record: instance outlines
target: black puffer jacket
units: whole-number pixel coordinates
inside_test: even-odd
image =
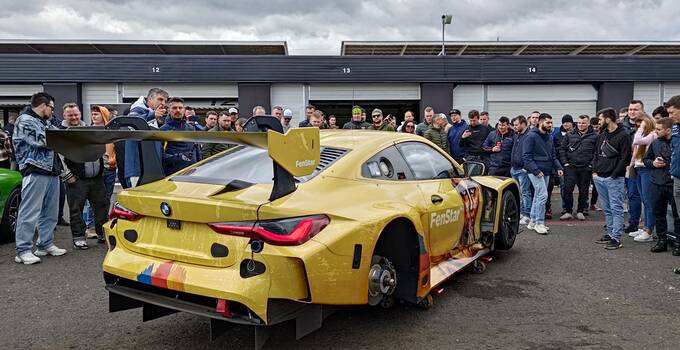
[[[591,167],[598,135],[597,135],[590,126],[587,131],[582,134],[576,129],[573,130],[564,135],[559,151],[560,161],[563,166],[576,167],[582,168],[585,167]]]
[[[595,155],[593,159],[593,171],[600,177],[609,177],[616,178],[625,176],[626,168],[629,164],[632,156],[632,140],[627,130],[619,124],[614,132],[610,133],[606,128],[599,134],[595,148]]]

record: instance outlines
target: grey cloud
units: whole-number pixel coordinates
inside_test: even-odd
[[[520,0],[513,1],[489,0],[440,1],[426,0],[418,1],[396,0],[377,1],[283,0],[220,1],[216,0],[186,2],[149,0],[87,1],[83,0],[35,1],[0,0],[0,35],[4,38],[47,39],[246,40],[287,40],[291,54],[338,54],[341,40],[411,41],[416,40],[439,41],[441,36],[440,14],[452,13],[455,21],[446,28],[448,40],[495,40],[497,36],[504,40],[680,40],[680,28],[674,24],[680,12],[675,2],[668,0],[609,1],[605,0],[560,0],[554,1]]]

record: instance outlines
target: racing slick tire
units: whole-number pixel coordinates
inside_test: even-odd
[[[509,191],[505,191],[501,198],[501,206],[499,218],[499,231],[496,235],[495,240],[495,249],[502,250],[509,250],[514,244],[517,235],[519,231],[519,205],[515,196]]]

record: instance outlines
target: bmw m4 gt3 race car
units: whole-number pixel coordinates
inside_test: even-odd
[[[146,124],[124,117],[113,120],[106,130],[93,128],[47,131],[48,145],[77,161],[94,160],[103,153],[103,144],[125,139],[139,141],[144,172],[137,187],[120,192],[106,227],[108,251],[103,264],[104,277],[110,297],[110,312],[142,307],[144,321],[181,311],[210,317],[212,338],[224,331],[227,322],[255,325],[256,347],[260,347],[269,335],[267,326],[295,319],[298,339],[319,328],[330,306],[366,304],[388,306],[398,301],[429,306],[432,302],[430,294],[441,283],[468,265],[484,268],[481,258],[492,250],[510,250],[518,233],[519,217],[518,185],[511,179],[480,175],[479,164],[466,164],[465,170],[443,151],[422,137],[403,133],[295,128],[283,135],[280,123],[274,117],[255,117],[248,120],[246,133],[182,132],[119,129],[131,125],[143,130]],[[170,176],[164,177],[152,142],[180,140],[240,144]]]

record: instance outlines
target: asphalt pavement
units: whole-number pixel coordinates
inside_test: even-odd
[[[287,324],[277,327],[264,348],[269,349],[289,348],[470,349],[680,349],[680,276],[671,270],[680,266],[680,258],[667,253],[649,253],[650,243],[636,243],[629,237],[624,238],[622,250],[608,251],[593,242],[602,234],[603,216],[598,211],[585,222],[547,221],[551,229],[549,236],[540,236],[531,231],[522,232],[512,250],[495,254],[485,273],[463,272],[444,284],[442,292],[434,297],[434,304],[430,311],[402,304],[388,309],[365,307],[346,307],[327,318],[320,330],[300,340],[295,341],[294,326]],[[70,245],[70,232],[61,226],[56,235],[56,244],[70,250],[66,256],[44,258],[41,264],[26,266],[14,263],[14,247],[11,243],[0,246],[0,349],[230,349],[253,348],[253,331],[250,327],[235,326],[215,341],[209,340],[209,324],[206,319],[181,313],[143,323],[141,309],[109,313],[101,270],[106,247],[90,240],[92,248],[86,251],[74,251]]]

